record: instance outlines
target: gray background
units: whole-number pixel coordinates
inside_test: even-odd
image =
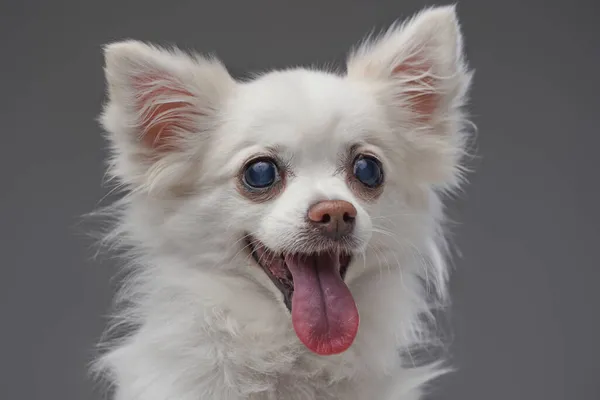
[[[477,169],[465,194],[452,204],[452,215],[458,222],[455,241],[462,253],[451,281],[454,301],[450,316],[452,327],[450,350],[459,371],[441,380],[433,398],[454,400],[600,400],[600,312],[600,267],[597,255],[600,236],[600,195],[598,174],[600,62],[600,5],[597,0],[505,0],[499,1],[465,0],[458,3],[470,60],[476,71],[472,111],[479,129]],[[430,1],[324,0],[320,1],[154,1],[3,0],[0,6],[0,182],[0,398],[8,400],[76,400],[101,398],[86,375],[86,365],[104,325],[115,281],[110,279],[117,269],[112,260],[92,261],[91,242],[82,236],[77,217],[94,209],[107,190],[101,187],[105,144],[95,121],[104,95],[101,44],[129,37],[217,52],[235,74],[272,67],[341,60],[347,48],[374,27],[384,27],[398,17],[408,16]]]

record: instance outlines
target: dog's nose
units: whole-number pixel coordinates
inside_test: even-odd
[[[357,211],[355,207],[349,202],[341,200],[327,200],[315,204],[308,209],[308,219],[312,225],[319,229],[323,235],[334,239],[338,239],[351,233],[354,228]]]

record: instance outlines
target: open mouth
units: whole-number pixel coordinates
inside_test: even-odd
[[[282,293],[285,304],[292,314],[292,322],[297,335],[307,348],[320,355],[338,354],[348,349],[354,340],[358,330],[359,320],[358,310],[351,293],[344,281],[345,276],[352,258],[350,254],[335,251],[309,254],[278,254],[270,250],[259,241],[249,238],[248,243],[253,258],[275,285]]]

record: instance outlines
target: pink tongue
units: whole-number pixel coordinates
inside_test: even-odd
[[[293,277],[294,285],[294,291],[292,299],[292,322],[297,335],[303,344],[312,351],[320,355],[329,355],[341,353],[348,349],[355,339],[359,324],[359,317],[357,307],[349,290],[340,275],[340,264],[338,255],[323,254],[316,256],[286,256],[286,263]]]

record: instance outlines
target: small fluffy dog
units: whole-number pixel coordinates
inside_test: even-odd
[[[405,354],[429,342],[428,327],[434,304],[444,299],[447,275],[442,196],[459,188],[467,136],[464,106],[471,77],[463,56],[461,35],[454,7],[428,8],[411,19],[358,46],[349,56],[345,73],[298,68],[266,73],[248,81],[235,81],[218,60],[130,41],[109,44],[105,51],[108,98],[101,120],[111,144],[110,175],[127,194],[109,209],[118,222],[106,239],[123,248],[131,271],[122,288],[113,329],[127,327],[127,333],[110,342],[95,367],[112,385],[115,400],[311,400],[420,399],[424,384],[444,371],[439,364],[415,366]]]

